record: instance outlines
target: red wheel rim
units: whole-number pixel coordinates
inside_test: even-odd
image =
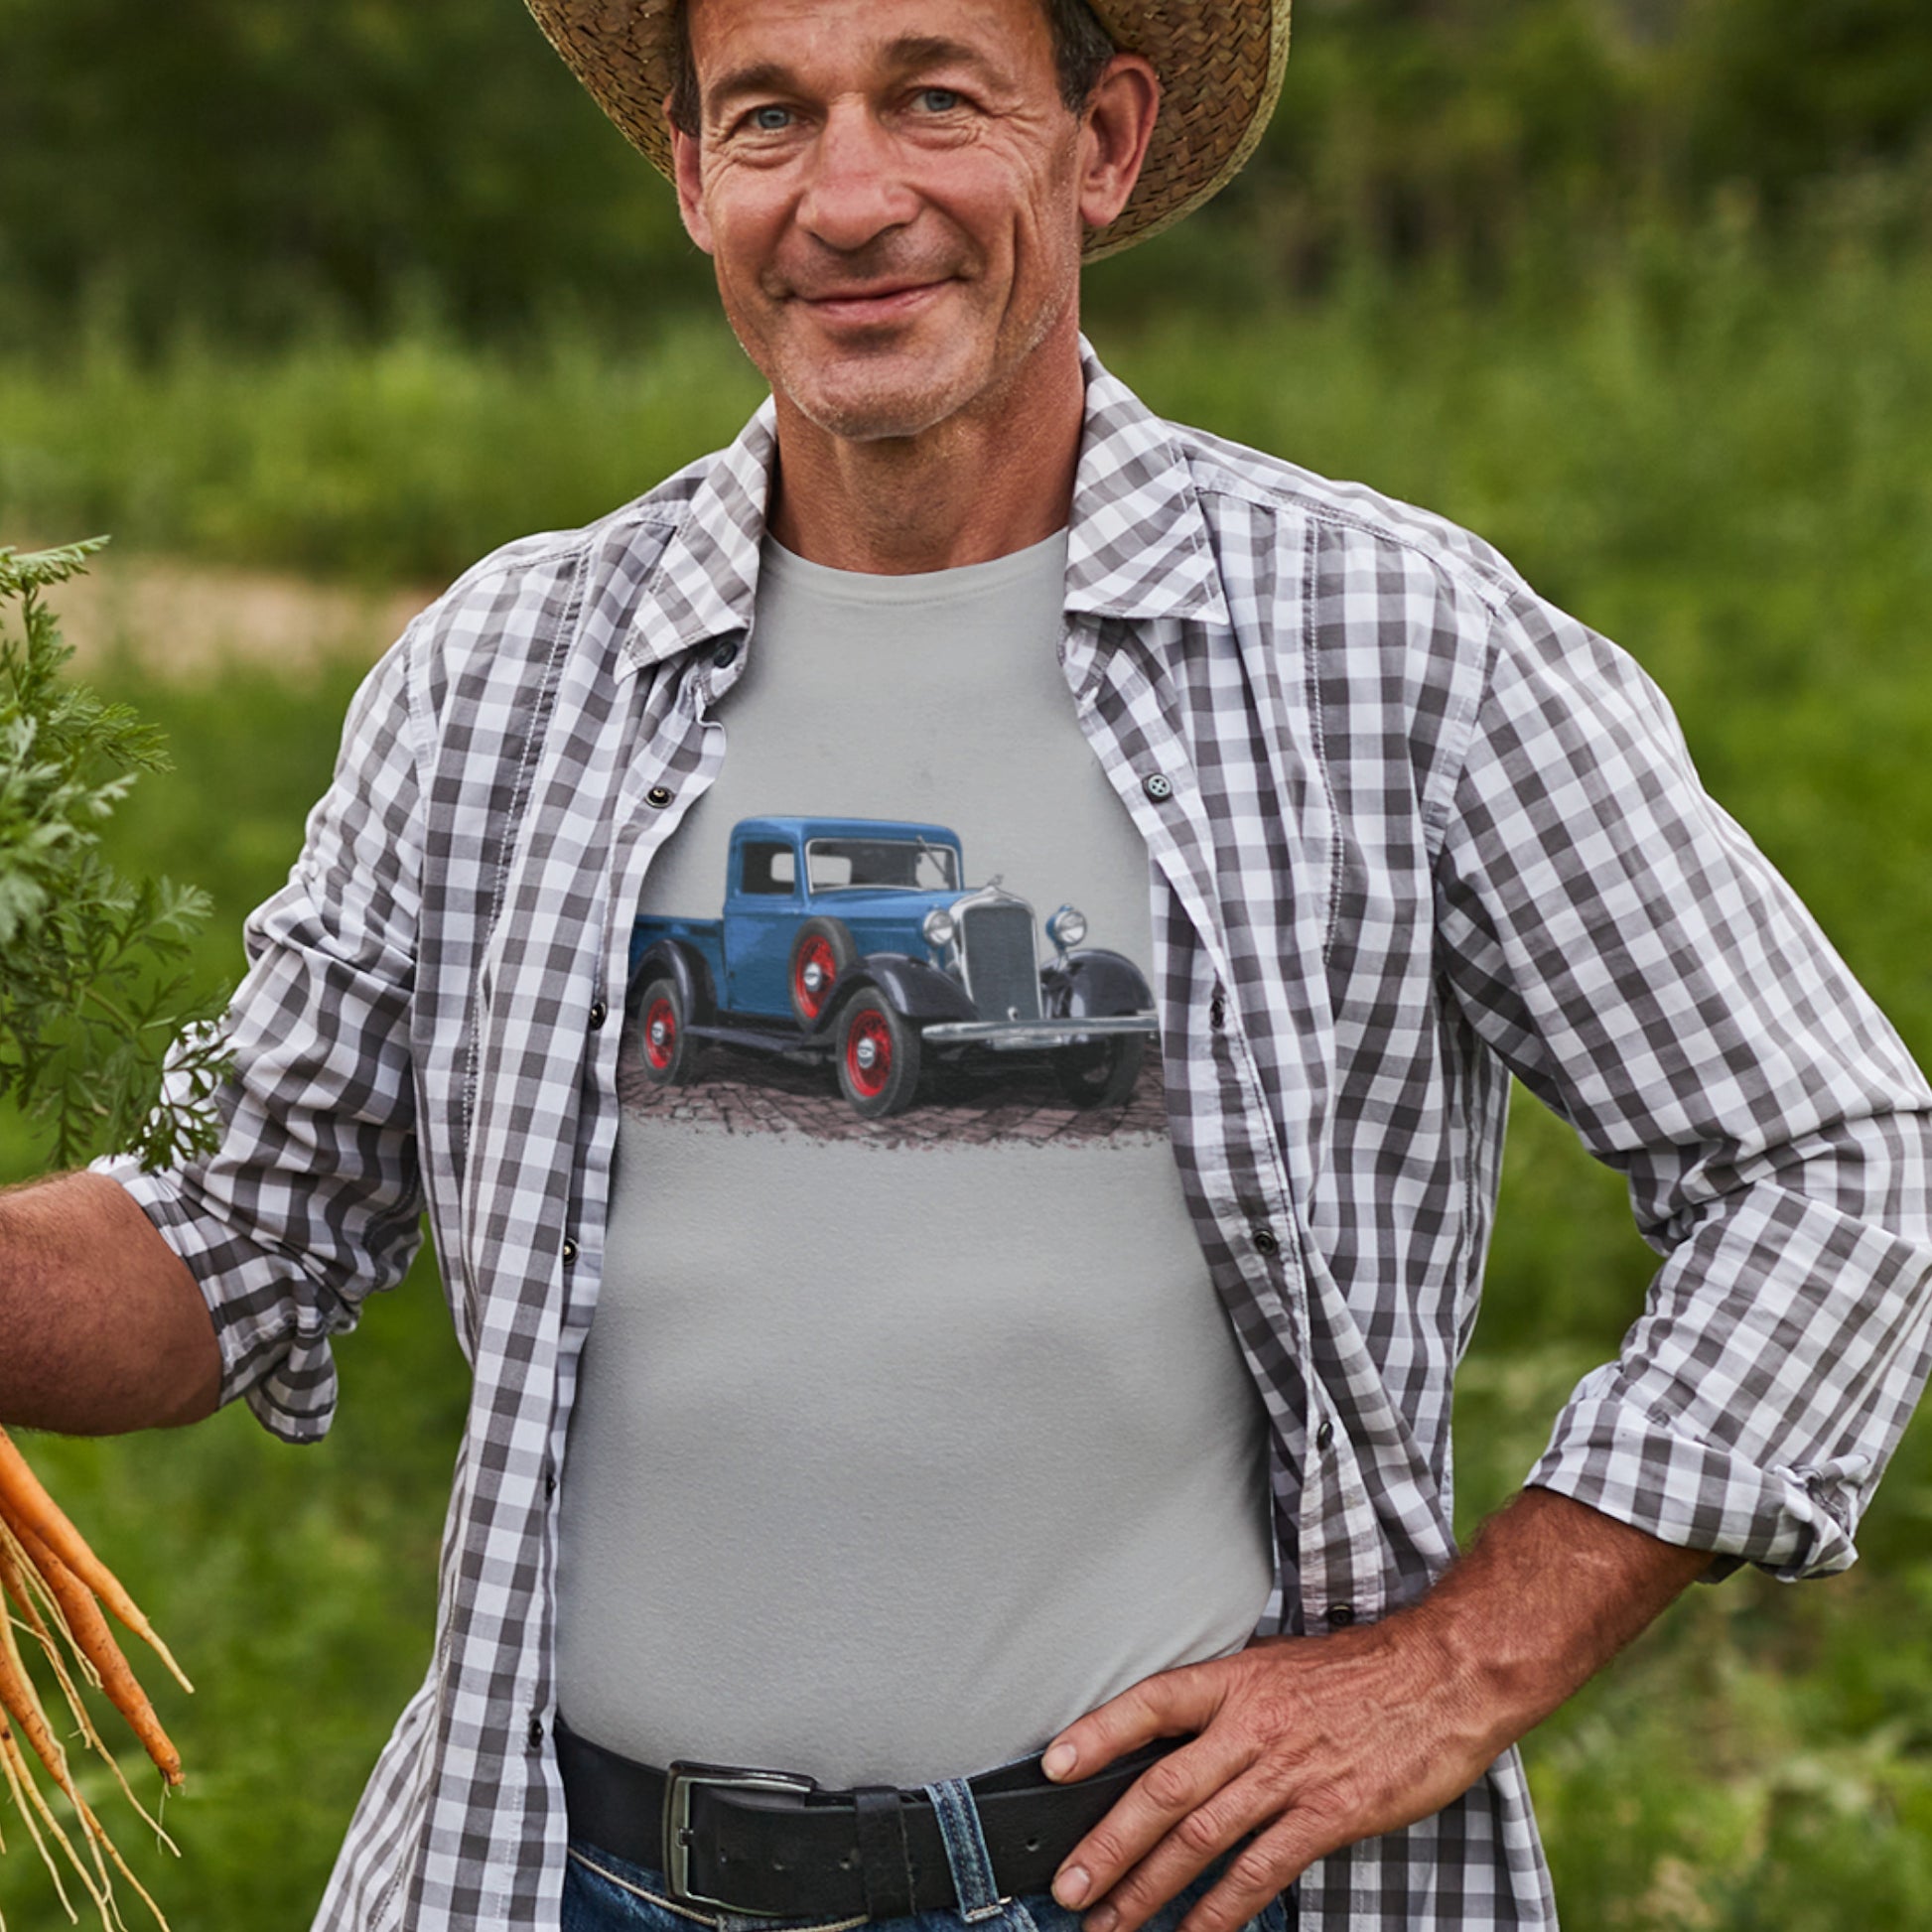
[[[668,1069],[674,1056],[677,1040],[676,1010],[669,996],[661,996],[650,1002],[645,1011],[643,1029],[643,1048],[646,1059],[652,1069],[661,1072]]]
[[[893,1056],[892,1035],[886,1017],[877,1010],[868,1008],[858,1012],[848,1026],[845,1038],[845,1066],[853,1091],[869,1100],[884,1093],[891,1076]]]
[[[807,1018],[815,1020],[823,1009],[837,971],[837,963],[829,942],[821,936],[815,934],[802,943],[793,961],[793,991],[798,1010]]]

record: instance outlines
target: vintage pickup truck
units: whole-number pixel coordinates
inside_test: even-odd
[[[1078,1105],[1119,1104],[1131,1094],[1157,1018],[1147,981],[1131,960],[1111,951],[1082,948],[1086,920],[1065,904],[1043,922],[1051,955],[1040,963],[1033,906],[1002,889],[1000,879],[966,890],[961,841],[942,825],[861,819],[771,816],[740,820],[731,833],[722,918],[700,919],[647,915],[635,921],[630,950],[632,1001],[645,1075],[660,1085],[690,1081],[706,1044],[831,1061],[846,1099],[861,1117],[885,1118],[913,1104],[924,1067],[994,1054],[1047,1056],[1065,1096]]]

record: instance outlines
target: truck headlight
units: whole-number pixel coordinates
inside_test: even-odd
[[[1080,945],[1087,933],[1087,923],[1082,913],[1069,904],[1063,904],[1045,923],[1046,934],[1055,947],[1062,951]]]
[[[955,922],[950,911],[943,907],[933,907],[926,915],[922,923],[922,932],[929,945],[937,949],[942,949],[951,944],[955,935]]]

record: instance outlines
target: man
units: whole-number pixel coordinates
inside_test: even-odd
[[[948,1909],[1022,1932],[1077,1910],[1088,1929],[1549,1925],[1554,1914],[1514,1742],[1697,1577],[1754,1561],[1788,1577],[1835,1570],[1926,1373],[1929,1092],[1783,885],[1698,786],[1667,711],[1627,658],[1538,598],[1482,543],[1429,516],[1155,419],[1082,348],[1078,264],[1203,200],[1253,143],[1281,73],[1287,5],[1105,6],[1112,42],[1068,0],[693,0],[689,13],[537,0],[536,13],[612,113],[660,160],[772,400],[735,445],[587,530],[513,544],[457,584],[370,676],[290,885],[252,918],[222,1152],[182,1173],[71,1176],[6,1202],[7,1416],[76,1430],[186,1420],[236,1394],[291,1441],[323,1434],[335,1396],[328,1338],[406,1264],[425,1199],[476,1387],[449,1521],[436,1656],[359,1808],[321,1921],[332,1927],[547,1925],[826,1925]],[[1620,1357],[1579,1388],[1526,1491],[1452,1562],[1447,1422],[1492,1206],[1508,1069],[1623,1170],[1663,1268]],[[1027,1020],[1032,940],[1003,1014],[917,1025],[883,993],[985,983],[963,921],[1074,876],[1100,947],[1057,914],[1041,989],[1146,985],[1086,1035]],[[1112,1035],[1159,1027],[1139,1079],[1056,1099],[1044,1066]],[[936,888],[923,958],[866,936],[920,880]],[[651,997],[619,1026],[634,931]],[[776,960],[793,1008],[775,1018],[753,982]],[[881,1105],[895,1054],[932,1081]]]

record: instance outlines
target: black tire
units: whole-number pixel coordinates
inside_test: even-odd
[[[689,1035],[687,1005],[676,981],[668,976],[652,979],[641,991],[636,1011],[638,1057],[645,1077],[656,1085],[682,1085],[695,1076],[699,1043]]]
[[[1143,1058],[1144,1040],[1139,1035],[1119,1035],[1060,1049],[1054,1056],[1054,1069],[1061,1092],[1075,1107],[1121,1106],[1131,1098],[1136,1086]]]
[[[875,989],[866,988],[854,995],[844,1006],[836,1022],[836,1062],[840,1087],[850,1107],[864,1119],[882,1119],[902,1112],[913,1103],[920,1080],[921,1033],[896,1011]]]
[[[794,1014],[802,1026],[811,1027],[822,1017],[837,977],[857,958],[857,949],[846,925],[836,918],[812,917],[802,923],[794,939],[787,968],[787,986]]]

